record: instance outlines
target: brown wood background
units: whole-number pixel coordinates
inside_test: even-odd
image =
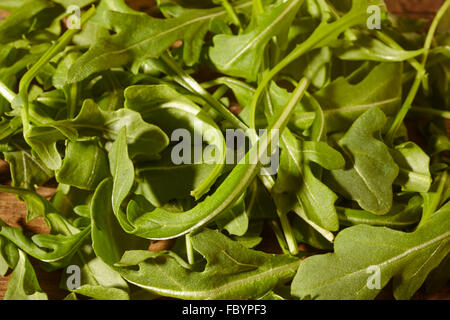
[[[29,223],[25,223],[26,209],[24,203],[18,201],[15,195],[0,193],[0,218],[8,224],[14,227],[20,227],[28,231],[35,233],[48,233],[48,229],[43,220],[39,218]],[[434,14],[445,0],[386,0],[388,7],[391,12],[398,13],[410,17],[421,17],[432,18]],[[31,259],[36,271],[39,282],[44,291],[48,293],[50,299],[60,299],[64,298],[66,293],[59,289],[58,285],[60,278],[60,272],[46,273],[40,269],[38,261]],[[450,300],[450,287],[448,286],[441,291],[432,295],[427,295],[421,292],[415,295],[414,299],[443,299]],[[127,0],[128,4],[137,9],[146,11],[154,5],[154,0]],[[8,183],[10,178],[8,165],[4,161],[0,160],[0,183]],[[9,274],[5,277],[0,277],[0,300],[3,299],[4,293],[8,284]],[[49,199],[54,193],[54,188],[49,186],[38,189],[38,192]],[[391,295],[387,290],[380,298],[388,299],[392,299]],[[0,11],[0,20],[7,15]]]

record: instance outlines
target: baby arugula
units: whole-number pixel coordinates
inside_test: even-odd
[[[420,287],[430,271],[437,267],[450,251],[449,241],[450,233],[448,214],[449,214],[450,204],[447,203],[418,229],[411,233],[405,233],[384,228],[380,228],[361,225],[342,231],[337,237],[334,246],[336,253],[313,257],[306,260],[300,267],[292,285],[292,293],[296,296],[304,298],[308,296],[316,299],[374,299],[379,291],[383,287],[393,278],[393,291],[396,299],[409,299]],[[367,270],[372,266],[380,268],[380,287],[376,288],[367,286]]]
[[[124,0],[3,0],[0,8],[11,12],[0,26],[0,155],[9,165],[11,184],[0,185],[0,192],[15,194],[27,206],[26,222],[41,218],[49,228],[49,234],[33,234],[2,222],[7,213],[0,212],[0,277],[12,273],[4,299],[48,299],[29,258],[38,260],[43,271],[62,271],[60,287],[68,293],[66,299],[152,299],[164,297],[194,299],[374,299],[391,282],[396,299],[409,299],[424,285],[427,289],[443,287],[448,279],[450,197],[448,120],[450,95],[449,50],[450,31],[440,22],[449,12],[450,0],[445,1],[425,35],[422,22],[390,16],[381,0],[315,0],[159,1],[149,14],[131,9]],[[236,129],[244,133],[245,152],[230,145]],[[58,186],[50,200],[37,193],[43,185]],[[164,250],[153,250],[154,240],[173,239]],[[268,172],[267,156],[274,157],[276,172]],[[368,28],[373,18],[379,19],[381,29]],[[372,6],[378,6],[381,15],[374,18]],[[73,5],[80,7],[81,18],[74,14]],[[266,253],[268,242],[278,254]],[[68,28],[78,18],[80,28]],[[240,154],[233,164],[226,160]]]

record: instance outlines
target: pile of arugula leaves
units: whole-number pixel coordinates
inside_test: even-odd
[[[43,216],[51,233],[31,235],[0,220],[0,276],[12,272],[5,299],[46,299],[29,258],[38,259],[44,271],[62,270],[61,288],[68,290],[67,299],[154,299],[167,296],[183,299],[374,299],[390,281],[395,299],[409,299],[422,287],[433,291],[445,285],[450,278],[450,217],[449,138],[445,124],[450,117],[450,0],[445,1],[432,23],[390,16],[382,0],[207,0],[201,1],[159,0],[151,15],[133,10],[122,0],[2,0],[0,8],[11,13],[0,25],[0,155],[10,166],[12,184],[0,186],[0,192],[13,193],[27,204],[27,221]],[[170,157],[178,145],[171,135],[179,128],[203,138],[203,144],[192,144],[192,151],[215,147],[212,161],[175,164]],[[232,129],[244,131],[252,146],[238,164],[220,162],[230,150],[225,132]],[[266,174],[263,158],[279,150],[278,174]],[[36,193],[37,188],[51,181],[58,185],[55,195],[49,200]],[[173,239],[170,250],[149,251],[149,241]]]

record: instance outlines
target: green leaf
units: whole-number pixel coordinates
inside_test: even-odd
[[[33,148],[43,161],[50,169],[57,170],[61,167],[62,161],[56,146],[56,142],[62,140],[69,139],[73,141],[82,136],[90,137],[99,135],[109,140],[115,140],[118,134],[123,127],[127,127],[127,140],[134,155],[144,155],[149,157],[159,153],[168,145],[168,138],[162,130],[155,126],[144,122],[141,117],[137,112],[126,109],[122,109],[112,112],[103,111],[91,100],[85,100],[82,108],[78,116],[72,120],[66,120],[56,121],[40,126],[31,126],[26,136],[28,142]]]
[[[56,180],[60,183],[76,187],[80,189],[92,190],[96,188],[99,183],[105,178],[109,176],[108,160],[106,154],[98,145],[97,141],[78,141],[76,142],[69,142],[66,150],[66,154],[61,167],[56,173]],[[79,157],[83,154],[82,158]]]
[[[67,269],[62,274],[60,287],[70,290],[72,293],[99,300],[129,300],[129,287],[126,281],[112,268],[95,255],[90,246],[86,246],[81,248],[69,263],[69,266],[76,266],[80,268],[79,279],[79,287],[73,288],[73,283],[69,277],[74,274]],[[69,283],[72,288],[68,288]]]
[[[337,199],[337,197],[315,174],[311,168],[311,161],[329,169],[343,168],[345,161],[341,154],[324,142],[302,141],[294,137],[290,130],[286,129],[280,139],[281,151],[280,166],[278,172],[277,180],[273,190],[276,193],[280,194],[287,192],[295,194],[298,202],[301,206],[309,219],[324,229],[335,231],[339,229],[338,219],[334,204]],[[271,118],[274,113],[282,108],[287,92],[278,88],[274,84],[271,88],[271,93],[270,100],[268,99],[266,110],[267,118]]]
[[[410,51],[395,49],[372,37],[366,34],[358,32],[353,32],[357,37],[357,39],[351,42],[344,40],[337,41],[333,46],[335,46],[334,52],[340,59],[345,60],[377,61],[380,62],[400,62],[415,58],[423,53],[423,49]]]
[[[136,212],[136,206],[128,206],[127,218],[120,208],[123,201],[128,194],[133,183],[134,172],[132,163],[128,156],[126,143],[124,138],[118,139],[112,148],[110,155],[110,167],[114,178],[113,199],[113,205],[114,211],[122,227],[126,232],[150,239],[164,239],[173,238],[183,235],[204,225],[232,206],[241,196],[256,176],[261,166],[260,158],[274,152],[276,147],[275,140],[278,133],[284,129],[298,101],[302,96],[309,83],[306,79],[300,83],[286,107],[278,112],[269,128],[232,171],[212,195],[196,205],[193,209],[180,213],[175,213],[159,208],[149,212]]]
[[[448,218],[450,213],[450,203],[448,203],[420,228],[411,233],[406,233],[383,228],[360,225],[343,230],[336,238],[335,245],[335,253],[320,255],[308,258],[301,264],[292,285],[292,294],[301,298],[311,297],[317,299],[373,299],[392,278],[394,295],[398,299],[409,299],[420,287],[431,270],[437,267],[450,251],[450,222]],[[374,266],[379,268],[380,286],[375,288],[369,277],[374,275],[370,268]]]
[[[28,0],[14,10],[0,25],[0,43],[3,44],[9,43],[20,39],[32,31],[39,27],[43,20],[47,20],[44,22],[48,25],[56,17],[55,13],[45,18],[45,10],[49,8],[60,12],[53,2],[46,0]]]
[[[420,224],[421,225],[427,221],[441,205],[443,205],[450,197],[449,189],[450,184],[449,173],[448,169],[438,175],[432,185],[429,191],[425,193],[422,193],[423,201],[423,209],[422,218]]]
[[[277,285],[288,281],[293,275],[300,262],[298,258],[285,255],[273,255],[247,249],[216,231],[206,230],[192,236],[192,244],[195,250],[205,257],[207,263],[205,268],[202,272],[187,269],[174,258],[165,254],[142,261],[137,260],[138,270],[133,267],[117,268],[125,279],[145,289],[161,295],[184,299],[255,299],[263,296]]]
[[[362,209],[378,215],[382,215],[388,213],[392,206],[393,196],[392,185],[398,174],[399,170],[398,166],[391,157],[388,147],[380,140],[381,131],[384,127],[386,120],[384,113],[374,106],[357,119],[345,135],[337,142],[347,162],[345,169],[331,171],[330,173],[334,183],[342,194],[348,198],[358,202]]]
[[[177,40],[185,40],[185,58],[188,64],[194,64],[199,58],[201,49],[203,45],[203,38],[209,28],[209,24],[212,19],[222,19],[227,18],[226,12],[222,7],[209,9],[189,9],[183,10],[183,14],[175,18],[169,19],[159,19],[143,15],[127,14],[114,11],[107,12],[103,17],[104,21],[115,31],[114,35],[102,35],[88,51],[72,65],[69,74],[69,82],[76,82],[80,81],[95,73],[128,64],[136,60],[142,61],[147,58],[157,58]],[[251,1],[245,0],[235,3],[235,9],[241,10],[251,7]]]
[[[226,34],[218,35],[213,38],[214,46],[209,50],[210,59],[219,71],[228,75],[239,77],[243,77],[249,80],[255,80],[261,64],[265,48],[269,41],[274,37],[285,31],[294,18],[304,0],[293,0],[286,2],[280,2],[279,4],[266,8],[264,15],[256,18],[256,25],[246,32],[235,36]]]
[[[33,267],[26,256],[25,253],[19,250],[19,259],[15,268],[10,278],[8,288],[5,293],[4,300],[47,300],[48,298],[46,293],[44,293],[40,287]]]
[[[215,221],[221,230],[227,230],[231,235],[242,236],[247,232],[249,225],[249,216],[246,210],[245,205],[245,193],[241,199],[237,200],[235,204],[230,208],[217,217]]]
[[[69,257],[75,253],[77,249],[81,246],[83,242],[90,233],[90,228],[87,228],[75,234],[69,236],[58,234],[59,235],[47,234],[37,234],[29,238],[24,234],[23,229],[13,228],[5,225],[0,227],[0,234],[12,242],[18,247],[31,256],[42,261],[50,263],[59,261]]]
[[[109,140],[114,141],[117,137],[122,128],[127,127],[127,134],[126,138],[133,155],[143,155],[150,157],[162,151],[168,145],[169,139],[160,128],[154,125],[144,122],[138,113],[128,109],[122,109],[112,112],[106,112],[99,109],[97,105],[90,100],[86,100],[80,113],[72,122],[72,126],[77,129],[85,136],[93,136],[100,135]]]
[[[128,152],[128,147],[126,141],[126,128],[123,128],[116,140],[113,144],[109,153],[109,161],[111,173],[113,177],[113,183],[112,202],[113,210],[122,227],[126,231],[132,228],[123,215],[121,208],[122,203],[128,195],[132,186],[133,186],[135,176],[133,162],[129,159]]]
[[[315,93],[314,96],[318,101],[323,109],[326,119],[327,132],[346,131],[357,118],[372,107],[377,107],[384,111],[387,116],[396,114],[401,104],[402,84],[401,78],[398,75],[402,73],[402,63],[382,63],[374,68],[365,79],[356,84],[351,84],[344,78],[339,78],[321,90]]]
[[[4,277],[9,269],[14,269],[17,263],[19,258],[19,254],[18,250],[15,246],[15,245],[5,238],[1,236],[0,237],[0,276]],[[1,220],[0,222],[0,226],[2,224]]]
[[[5,186],[0,186],[0,191],[3,192],[15,194],[19,196],[25,202],[27,209],[27,214],[26,221],[28,222],[38,217],[44,217],[48,214],[57,212],[53,205],[46,199],[34,191],[30,190],[13,187]]]
[[[363,224],[375,226],[383,226],[395,229],[405,229],[419,223],[422,212],[422,206],[423,202],[420,197],[416,196],[409,200],[407,204],[399,203],[395,203],[389,213],[382,216],[378,216],[366,211],[362,210],[339,207],[337,207],[340,222],[344,225],[350,226],[354,225]]]
[[[28,150],[22,150],[19,151],[5,152],[4,155],[5,160],[9,163],[10,167],[12,182],[12,186],[27,189],[32,189],[35,185],[40,186],[49,180],[53,176],[53,172],[46,167],[39,158],[37,158]]]
[[[444,130],[440,128],[434,124],[431,124],[429,128],[429,138],[428,142],[429,148],[428,147],[429,151],[432,155],[438,154],[445,151],[450,151],[450,138],[445,130]]]
[[[208,192],[219,176],[223,173],[227,148],[225,140],[220,129],[209,115],[188,99],[167,85],[156,85],[154,86],[136,86],[128,87],[125,92],[126,101],[125,106],[140,113],[145,121],[158,126],[174,139],[179,138],[173,135],[176,130],[186,129],[189,133],[190,141],[184,141],[184,136],[180,144],[185,144],[195,152],[188,150],[193,158],[187,156],[187,161],[175,164],[172,156],[173,148],[170,159],[167,152],[165,159],[145,167],[145,178],[150,181],[161,180],[162,170],[169,174],[175,174],[179,176],[191,176],[192,186],[191,192],[197,201]],[[160,194],[173,195],[166,187],[159,191],[154,191]],[[152,188],[160,189],[160,184],[156,182]],[[159,203],[165,203],[168,199],[163,196]],[[174,180],[168,177],[164,179],[166,183]],[[183,147],[183,160],[186,152]],[[202,149],[203,143],[208,146]],[[182,171],[177,170],[179,164]],[[199,158],[197,151],[201,153]],[[138,169],[142,173],[144,169]],[[201,138],[201,142],[196,141]]]
[[[338,198],[336,194],[329,189],[320,179],[315,176],[310,163],[307,157],[303,155],[303,149],[302,142],[298,140],[287,131],[281,136],[281,144],[282,150],[279,169],[276,183],[274,187],[274,192],[281,193],[287,192],[295,194],[305,213],[309,219],[321,227],[328,230],[335,231],[339,229],[338,219],[334,204]],[[320,145],[330,152],[326,155],[332,158],[332,167],[340,167],[344,163],[341,155],[336,151],[324,143]],[[312,159],[321,157],[316,153],[312,153],[309,155]],[[310,143],[311,146],[318,143]],[[322,162],[327,162],[325,158]]]
[[[430,157],[416,144],[412,142],[407,142],[395,147],[395,149],[391,149],[391,154],[394,160],[400,168],[399,175],[394,183],[402,186],[402,191],[423,192],[428,192],[431,186],[432,180],[431,174],[429,169],[430,161]]]
[[[203,189],[204,186],[211,185],[215,182],[217,173],[213,172],[217,165],[214,158],[203,158],[204,162],[208,161],[213,164],[204,163],[200,161],[196,162],[193,157],[189,163],[185,164],[174,164],[172,153],[175,149],[171,147],[162,152],[161,159],[147,162],[139,165],[136,169],[136,178],[138,182],[138,186],[135,193],[144,195],[154,206],[159,207],[174,199],[186,199],[191,197],[191,195],[201,195],[195,191],[202,189],[209,191],[209,186],[207,189]],[[202,146],[190,146],[193,154],[196,152],[203,153],[204,149]],[[177,180],[176,184],[172,183]]]
[[[111,266],[119,261],[126,250],[141,249],[148,247],[148,241],[128,234],[124,232],[117,221],[112,208],[112,198],[113,186],[112,179],[106,179],[100,184],[95,192],[91,202],[90,210],[91,216],[92,240],[92,245],[96,255],[102,259],[106,263]]]

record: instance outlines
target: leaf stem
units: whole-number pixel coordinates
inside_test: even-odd
[[[450,0],[446,0],[442,6],[437,13],[431,25],[426,38],[424,47],[424,51],[421,63],[422,69],[417,71],[415,79],[413,84],[409,92],[405,101],[400,110],[397,114],[393,122],[386,135],[385,140],[389,145],[393,145],[396,134],[404,120],[407,114],[411,108],[420,87],[421,83],[426,75],[425,69],[429,54],[430,50],[434,37],[435,33],[440,21],[450,6]]]
[[[418,107],[412,107],[411,110],[411,112],[426,114],[432,115],[441,117],[445,119],[449,119],[450,121],[450,111],[447,111],[430,108]]]
[[[424,207],[423,213],[419,224],[417,227],[417,229],[419,228],[428,221],[430,217],[434,214],[434,212],[438,210],[440,203],[441,205],[442,195],[447,184],[449,176],[448,172],[446,169],[439,177],[439,183],[437,186],[436,191],[432,192],[431,195],[432,199],[431,202],[428,207]]]
[[[281,249],[284,254],[290,254],[290,252],[284,236],[283,237],[283,233],[277,221],[275,220],[271,220],[269,223],[274,233],[278,243]]]
[[[248,128],[244,123],[240,120],[225,106],[217,100],[208,92],[195,80],[184,71],[170,55],[169,53],[164,53],[161,57],[170,69],[174,72],[176,77],[175,80],[176,81],[186,88],[196,93],[200,96],[215,109],[222,114],[223,117],[230,122],[236,127],[246,132]]]
[[[226,119],[232,123],[235,128],[238,128],[249,134],[253,144],[257,139],[255,131],[248,128],[246,124],[244,123],[232,113],[221,103],[213,96],[207,92],[204,88],[182,70],[169,54],[164,54],[162,57],[164,61],[177,75],[178,79],[176,79],[181,85],[198,94],[210,104],[214,109],[222,114]],[[289,249],[293,255],[298,253],[297,243],[292,233],[292,229],[286,215],[278,214]],[[300,99],[306,91],[310,83],[308,79],[304,78],[297,85],[296,89],[293,94],[294,99]],[[271,192],[275,182],[272,177],[259,174],[259,177],[269,192]]]
[[[15,194],[20,195],[18,194],[25,193],[32,193],[30,190],[21,188],[14,187],[2,185],[0,185],[0,192]]]
[[[400,50],[404,50],[397,42],[388,35],[382,32],[377,30],[376,32],[375,30],[375,35],[379,40],[383,42],[387,45],[395,49]],[[420,71],[424,69],[424,67],[414,58],[407,60],[416,71]]]
[[[237,26],[241,29],[242,29],[242,25],[239,18],[236,13],[233,7],[229,2],[228,0],[221,0],[221,3],[224,8],[231,19],[233,24]]]
[[[281,225],[282,230],[284,234],[285,238],[290,254],[295,255],[299,253],[298,246],[295,236],[293,234],[292,227],[287,217],[287,214],[285,214],[277,210],[277,212]]]
[[[186,248],[188,263],[191,265],[193,265],[195,261],[194,259],[194,255],[192,243],[190,233],[187,233],[185,236]]]
[[[224,85],[221,85],[212,95],[213,98],[219,101],[224,95],[228,91],[228,87]],[[207,112],[210,111],[211,107],[211,105],[210,104],[206,104],[203,108],[203,111]]]
[[[254,12],[259,15],[263,14],[265,10],[264,11],[264,7],[261,0],[253,0],[253,2]]]
[[[10,89],[1,81],[0,82],[0,95],[1,95],[10,103],[12,103],[15,98],[16,98],[16,94]]]
[[[323,21],[316,30],[310,36],[310,37],[300,44],[273,68],[267,72],[259,84],[256,90],[249,108],[250,108],[249,124],[251,129],[256,127],[256,109],[265,88],[275,76],[291,63],[309,51],[315,48],[319,45],[323,45],[338,34],[359,23],[361,18],[358,11],[354,12],[350,12],[334,22],[329,24]]]
[[[74,83],[70,85],[69,94],[69,106],[68,119],[73,119],[75,116],[78,103],[79,95],[79,83]]]

